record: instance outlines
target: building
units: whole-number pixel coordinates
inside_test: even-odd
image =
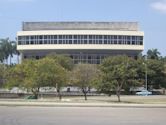
[[[139,31],[138,22],[23,22],[22,31],[17,32],[17,48],[21,53],[23,59],[28,58],[34,58],[38,59],[43,57],[51,53],[62,54],[69,55],[73,59],[74,63],[79,63],[79,62],[95,64],[99,64],[104,57],[115,55],[120,55],[124,54],[137,59],[137,55],[144,49],[144,41],[143,43],[144,32]]]

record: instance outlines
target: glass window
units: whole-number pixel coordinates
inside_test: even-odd
[[[89,54],[88,59],[91,59],[91,56]]]
[[[72,44],[72,40],[69,40],[69,44]]]
[[[143,43],[144,42],[140,41],[140,45],[143,45]]]
[[[89,40],[89,44],[92,44],[92,40]]]
[[[127,36],[127,40],[130,40],[130,36]]]
[[[74,44],[77,44],[77,40],[74,40]]]
[[[39,44],[42,44],[42,40],[41,41],[40,39]]]
[[[59,39],[62,39],[62,35],[59,35]]]
[[[118,39],[122,39],[122,36],[118,36]]]
[[[54,35],[54,39],[57,39],[57,35]]]
[[[92,39],[92,35],[89,35],[89,39]]]
[[[102,39],[102,35],[99,35],[99,39]]]
[[[72,35],[69,35],[69,39],[72,39]]]
[[[132,36],[132,40],[136,40],[136,36]]]
[[[34,41],[31,41],[30,44],[34,44]]]
[[[41,35],[40,34],[39,39],[43,39],[43,36]]]
[[[132,41],[132,45],[135,45],[135,41]]]
[[[107,40],[104,40],[104,44],[107,44]]]
[[[115,35],[112,37],[115,39],[117,39],[117,36]]]
[[[84,39],[87,39],[87,35],[84,35]]]
[[[107,35],[104,35],[104,39],[107,39]]]
[[[59,40],[59,44],[62,44],[62,40]]]
[[[34,36],[32,36],[29,38],[34,39]]]
[[[77,35],[74,35],[74,39],[77,39]]]
[[[57,40],[54,40],[54,44],[57,44]]]
[[[99,44],[102,44],[102,40],[99,40]]]

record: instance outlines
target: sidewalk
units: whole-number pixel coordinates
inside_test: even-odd
[[[37,100],[14,100],[10,99],[12,100],[7,100],[3,99],[5,100],[0,100],[0,106],[32,106],[49,107],[117,107],[122,108],[120,107],[125,108],[123,107],[130,108],[166,108],[166,104],[142,104],[126,103],[101,103],[85,102],[80,103],[74,102],[62,102],[64,101],[60,102],[47,101]]]

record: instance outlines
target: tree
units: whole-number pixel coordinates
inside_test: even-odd
[[[49,58],[42,58],[44,59],[36,60],[31,60],[29,59],[25,60],[24,59],[22,63],[12,67],[9,71],[8,74],[8,82],[7,86],[10,87],[16,86],[20,88],[24,88],[32,92],[35,97],[38,98],[39,94],[39,91],[41,87],[51,86],[56,87],[60,100],[61,98],[60,89],[67,81],[67,73],[65,69],[53,59]]]
[[[14,66],[9,70],[8,75],[7,87],[10,88],[15,87],[24,88],[29,91],[31,91],[36,98],[38,98],[40,86],[41,87],[45,86],[42,81],[43,79],[43,78],[39,76],[43,73],[39,72],[38,62],[34,60],[24,60],[22,63],[15,66]]]
[[[150,59],[149,58],[146,62],[147,67],[147,71],[148,85],[149,86],[148,89],[151,85],[152,88],[160,88],[160,86],[165,84],[165,79],[166,77],[164,72],[165,66],[164,67],[164,62],[160,60]]]
[[[147,58],[150,59],[159,59],[160,55],[160,52],[156,49],[149,49],[147,52]]]
[[[40,60],[38,60],[46,64],[46,66],[45,67],[41,66],[42,67],[40,72],[44,72],[42,73],[46,72],[48,74],[42,74],[44,75],[40,77],[48,76],[45,78],[45,82],[47,82],[49,86],[51,86],[56,87],[59,98],[61,100],[62,97],[61,92],[61,88],[65,86],[67,84],[68,80],[68,70],[67,70],[58,63],[56,59],[55,61],[55,58],[45,57],[47,58],[44,58]]]
[[[7,66],[3,64],[0,64],[0,87],[2,87],[5,82],[5,76],[7,68]]]
[[[58,76],[58,77],[57,79],[55,75],[55,78],[53,75],[53,81],[55,82],[52,82],[52,86],[56,87],[58,94],[60,100],[62,97],[61,92],[61,88],[66,85],[69,84],[69,74],[73,68],[74,66],[72,59],[70,57],[63,55],[57,55],[53,53],[51,54],[50,54],[46,57],[54,60],[54,63],[58,64],[60,69],[56,69],[52,71],[55,72],[56,75],[56,71],[59,71],[59,74],[62,74]]]
[[[85,100],[87,100],[87,93],[88,93],[90,88],[92,87],[93,83],[97,77],[98,73],[98,71],[96,65],[88,64],[77,64],[74,68],[72,72],[72,81],[74,84],[75,85],[81,88],[82,93],[84,94]]]
[[[100,68],[103,73],[102,82],[100,86],[105,88],[105,84],[107,87],[106,91],[107,90],[115,90],[118,98],[119,103],[121,101],[120,99],[121,91],[125,86],[133,84],[132,85],[139,83],[138,77],[139,77],[137,68],[136,67],[136,60],[133,59],[126,56],[122,56],[118,55],[120,56],[107,57],[109,58],[104,59],[100,67]]]
[[[56,62],[66,69],[66,70],[71,71],[73,69],[74,65],[73,61],[72,60],[69,56],[62,55],[58,55],[54,53],[52,53],[47,56],[47,57],[55,60],[55,62]]]
[[[7,61],[10,56],[10,66],[11,64],[11,59],[13,56],[13,54],[17,54],[15,53],[19,51],[16,50],[16,42],[14,41],[10,41],[9,38],[5,38],[7,39],[1,39],[0,42],[0,61],[3,62],[4,62],[5,59]]]
[[[12,54],[17,56],[17,63],[19,63],[19,57],[20,53],[17,49],[17,45],[16,41],[11,41],[12,45]],[[11,62],[11,61],[10,60],[10,62]]]

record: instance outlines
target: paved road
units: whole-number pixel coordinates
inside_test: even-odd
[[[166,125],[166,108],[121,108],[101,107],[103,108],[97,107],[14,107],[0,106],[0,125]]]

